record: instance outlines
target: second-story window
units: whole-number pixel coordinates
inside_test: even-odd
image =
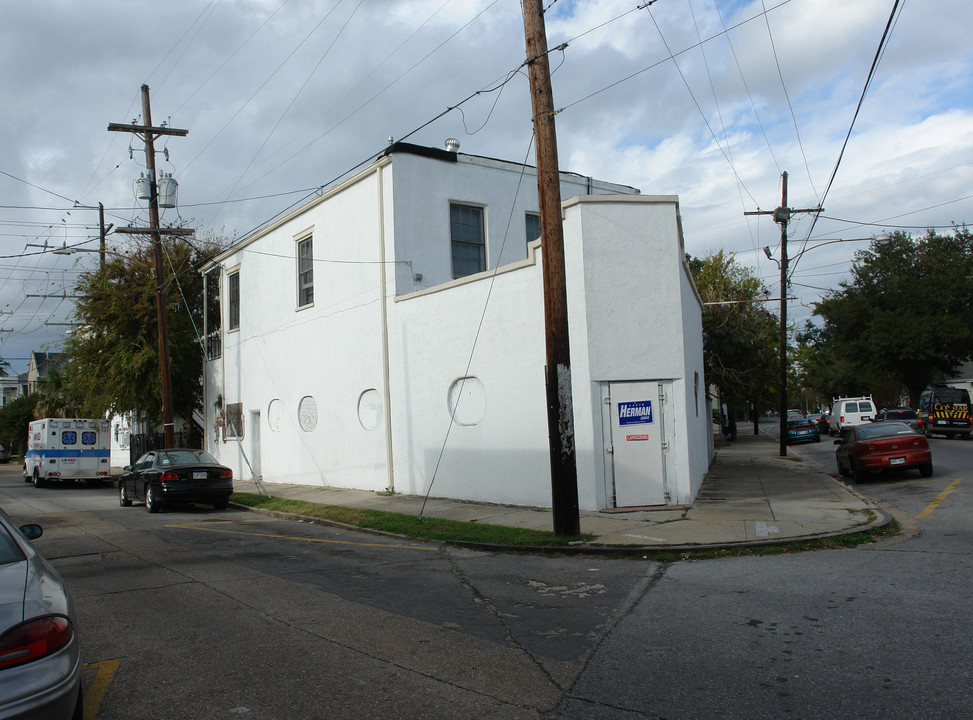
[[[239,329],[240,323],[240,286],[239,271],[227,275],[227,320],[228,330],[234,330]]]
[[[453,278],[459,278],[486,270],[484,228],[482,207],[452,203],[450,207],[450,229]]]
[[[313,290],[313,240],[310,236],[298,241],[297,246],[297,273],[298,307],[303,307],[313,304],[314,297]]]
[[[539,214],[529,212],[525,214],[526,236],[527,245],[541,237],[541,231],[540,218]]]
[[[221,358],[221,320],[220,297],[220,271],[218,267],[206,273],[204,277],[205,290],[204,301],[206,310],[204,315],[205,323],[206,355],[207,361]]]

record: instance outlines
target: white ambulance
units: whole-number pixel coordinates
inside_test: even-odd
[[[42,487],[53,481],[86,481],[90,484],[96,484],[104,480],[110,480],[110,424],[107,420],[93,419],[76,419],[47,418],[30,422],[23,474],[25,482],[32,482],[38,487]]]

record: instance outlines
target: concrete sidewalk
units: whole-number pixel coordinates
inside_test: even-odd
[[[692,507],[658,508],[629,511],[581,512],[581,531],[596,536],[589,546],[620,546],[678,550],[775,543],[857,531],[884,524],[889,517],[875,505],[829,475],[820,472],[802,461],[799,449],[790,449],[788,458],[779,457],[777,440],[767,435],[742,435],[734,442],[718,447],[716,458]],[[426,503],[423,516],[551,531],[553,527],[552,511],[536,508],[476,503],[430,498]],[[387,496],[368,491],[301,485],[264,483],[268,492],[275,497],[414,515],[419,515],[423,498],[406,495]],[[253,480],[236,480],[235,490],[251,493],[260,492]]]

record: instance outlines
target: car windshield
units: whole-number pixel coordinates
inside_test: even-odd
[[[891,419],[900,420],[917,419],[916,411],[909,409],[899,409],[897,410],[889,410],[886,414],[886,418]]]
[[[914,434],[915,431],[905,424],[901,422],[888,422],[865,426],[860,426],[858,430],[858,435],[859,439],[864,440],[875,439],[894,436],[902,434]]]
[[[192,464],[208,464],[215,465],[219,463],[208,453],[202,450],[190,449],[179,449],[159,453],[157,460],[157,465],[162,466]]]

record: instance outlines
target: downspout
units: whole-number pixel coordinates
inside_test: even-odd
[[[383,165],[379,164],[376,170],[378,207],[379,250],[380,280],[381,289],[380,293],[382,336],[384,398],[383,406],[384,412],[387,473],[387,483],[386,492],[395,493],[392,438],[389,346],[387,302],[387,283],[384,214],[384,188]]]

